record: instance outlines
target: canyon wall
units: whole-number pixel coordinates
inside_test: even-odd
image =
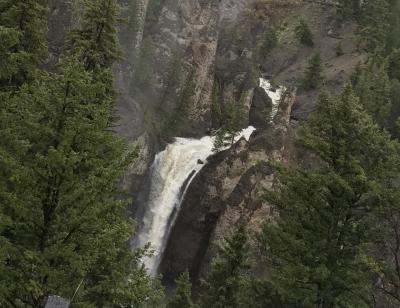
[[[115,79],[120,94],[117,109],[121,121],[116,129],[126,140],[140,147],[140,158],[127,174],[123,182],[126,193],[134,197],[133,207],[139,220],[148,194],[149,170],[154,157],[174,136],[199,137],[208,134],[220,124],[213,113],[213,96],[217,87],[220,108],[242,98],[249,113],[249,122],[258,128],[248,143],[243,139],[229,150],[214,155],[190,185],[160,267],[165,280],[169,284],[182,271],[189,269],[194,280],[198,279],[207,267],[221,239],[229,234],[239,221],[247,221],[252,231],[256,231],[261,220],[274,215],[269,207],[259,199],[264,190],[273,188],[275,178],[274,164],[312,166],[312,159],[295,143],[296,127],[313,110],[318,93],[314,91],[295,91],[311,57],[317,53],[321,54],[327,91],[337,93],[352,73],[357,64],[365,60],[365,55],[357,49],[356,26],[353,22],[337,22],[335,7],[320,2],[292,0],[282,1],[240,0],[142,0],[138,1],[120,0],[125,7],[123,14],[127,22],[121,25],[120,40],[125,59],[115,67]],[[74,15],[72,1],[51,0],[50,16],[50,64],[54,63],[61,51],[62,42]],[[285,86],[289,91],[274,121],[270,124],[267,119],[272,103],[259,86],[260,77],[271,80],[272,84]],[[314,36],[314,47],[308,47],[299,43],[294,32],[300,15],[306,19]],[[277,47],[266,50],[263,46],[267,30],[273,28],[278,33]],[[336,54],[337,46],[341,46],[342,54]],[[255,254],[257,248],[254,242],[252,248]],[[264,270],[260,259],[259,269]]]

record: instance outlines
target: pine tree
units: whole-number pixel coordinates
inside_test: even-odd
[[[225,243],[221,247],[218,255],[211,265],[211,268],[206,278],[202,283],[202,290],[200,296],[200,307],[213,307],[218,308],[235,307],[239,307],[241,297],[240,292],[243,285],[247,269],[248,269],[248,254],[246,244],[247,240],[246,229],[242,223],[232,237],[225,239]]]
[[[133,221],[127,218],[127,202],[118,198],[118,183],[126,167],[131,163],[136,153],[111,131],[115,120],[114,112],[115,96],[111,68],[118,54],[115,36],[116,8],[114,1],[94,1],[88,1],[82,30],[75,30],[68,56],[63,57],[56,72],[50,73],[36,71],[31,83],[24,85],[12,95],[5,93],[7,108],[1,109],[0,120],[0,184],[0,244],[0,306],[23,306],[42,307],[47,296],[53,294],[73,299],[74,305],[88,307],[124,307],[157,306],[164,298],[157,280],[150,278],[141,264],[141,257],[149,252],[145,250],[131,251],[129,241],[133,228]],[[101,14],[104,18],[96,18],[94,13]]]
[[[84,8],[82,15],[82,23],[80,27],[72,30],[68,35],[67,48],[67,54],[74,57],[78,57],[86,71],[94,72],[93,76],[96,81],[101,81],[108,91],[104,91],[104,96],[96,98],[99,102],[107,100],[111,101],[110,108],[110,123],[115,120],[112,117],[114,100],[116,99],[116,92],[114,88],[114,80],[112,70],[113,66],[116,61],[121,59],[122,54],[119,48],[117,37],[117,28],[119,21],[120,7],[114,0],[83,0]]]
[[[171,102],[175,102],[175,106],[173,106],[173,112],[168,115],[161,129],[161,133],[163,137],[167,140],[175,136],[180,134],[182,129],[182,125],[187,122],[186,118],[187,119],[191,104],[191,101],[196,89],[195,68],[192,68],[185,79],[184,83],[179,91],[177,88],[181,82],[182,77],[181,66],[179,63],[176,63],[175,77],[171,77],[170,84],[169,94],[162,100],[163,106],[167,101],[168,95]]]
[[[182,54],[177,50],[172,56],[172,58],[169,64],[163,79],[163,90],[161,98],[162,105],[168,100],[177,100],[177,91],[180,87],[183,79]]]
[[[395,50],[389,55],[387,60],[388,62],[388,73],[390,78],[392,79],[396,79],[400,81],[400,49],[396,49],[398,50]]]
[[[338,8],[338,12],[340,15],[340,17],[346,20],[347,19],[355,18],[359,17],[359,15],[361,11],[361,1],[359,0],[339,0],[338,3],[339,4]]]
[[[303,78],[301,82],[301,88],[305,90],[314,90],[318,88],[322,85],[323,79],[323,75],[322,60],[320,56],[320,54],[315,54],[310,60],[307,67]]]
[[[75,300],[103,304],[129,300],[121,295],[132,296],[128,279],[132,269],[139,265],[138,256],[131,254],[128,242],[133,228],[132,222],[126,219],[126,203],[115,199],[117,182],[127,164],[132,161],[123,143],[110,131],[107,116],[110,102],[104,101],[102,105],[92,103],[104,89],[102,83],[93,83],[93,77],[82,69],[82,63],[65,59],[60,74],[38,76],[32,86],[26,86],[8,102],[21,114],[21,122],[15,128],[18,132],[18,144],[23,145],[17,152],[8,150],[1,159],[12,176],[2,175],[2,181],[6,184],[2,192],[2,215],[8,223],[3,227],[2,238],[7,243],[5,264],[2,268],[4,283],[10,286],[5,298],[15,304],[26,302],[33,306],[41,305],[47,295],[55,294],[71,298],[76,287],[83,281],[83,285]],[[10,170],[14,164],[18,171]],[[111,293],[118,290],[118,297]]]
[[[387,39],[386,46],[386,54],[390,54],[393,50],[398,49],[400,48],[400,0],[390,0],[388,1],[389,5],[389,23]]]
[[[190,282],[189,278],[189,274],[186,270],[186,272],[182,273],[179,278],[175,281],[176,283],[176,288],[175,292],[173,296],[169,302],[167,307],[170,308],[190,308],[194,307],[194,305],[191,298],[191,291],[192,285]]]
[[[391,109],[392,108],[391,93],[391,84],[388,76],[386,63],[380,63],[376,60],[372,60],[361,72],[356,87],[355,85],[355,90],[360,99],[361,103],[365,109],[380,126],[387,128]]]
[[[237,101],[239,102],[232,103],[227,106],[225,110],[224,123],[224,127],[226,130],[232,146],[234,139],[238,134],[244,127],[246,122],[246,113],[244,109],[243,102],[242,100]]]
[[[394,136],[398,139],[400,139],[400,126],[398,125],[400,118],[400,81],[396,79],[393,79],[391,83],[391,94],[392,108],[390,113],[389,124],[389,130],[393,136]]]
[[[260,239],[266,254],[272,261],[272,274],[269,280],[275,290],[283,300],[301,307],[329,307],[342,306],[369,307],[372,288],[372,273],[371,264],[376,263],[368,253],[372,246],[375,222],[371,212],[381,207],[380,196],[384,184],[393,173],[394,161],[397,151],[397,144],[390,140],[389,135],[381,131],[372,121],[369,115],[363,111],[357,98],[349,85],[339,97],[332,99],[324,95],[320,98],[317,109],[300,131],[298,140],[321,160],[319,169],[308,171],[300,170],[282,171],[280,178],[281,186],[279,192],[267,194],[267,200],[277,208],[279,216],[276,224],[265,224]]]
[[[244,284],[240,291],[241,299],[241,303],[239,307],[263,308],[267,307],[280,308],[294,308],[303,307],[298,303],[292,303],[287,300],[282,299],[282,298],[276,291],[268,279],[264,278],[255,277],[255,275],[249,275],[244,278]]]
[[[116,1],[110,0],[84,0],[83,22],[80,28],[72,30],[69,36],[69,49],[72,54],[78,54],[85,66],[86,70],[93,70],[98,69],[111,68],[114,63],[121,58],[121,53],[117,43],[117,30],[116,26],[118,22],[118,16],[120,8]]]
[[[366,243],[366,235],[364,229],[365,221],[353,215],[357,210],[357,195],[348,185],[345,181],[332,172],[310,172],[294,171],[280,178],[282,187],[279,196],[270,197],[266,199],[273,204],[279,212],[279,218],[276,225],[265,225],[262,232],[261,241],[266,247],[265,254],[272,259],[273,268],[270,281],[280,298],[299,307],[329,307],[342,306],[369,307],[368,302],[372,287],[369,269],[366,263],[367,258],[361,249]]]
[[[368,52],[380,54],[386,50],[386,43],[388,38],[389,28],[389,7],[388,0],[367,0],[363,5],[363,9],[361,19],[361,28],[360,32],[362,40],[365,44],[365,47]]]
[[[385,206],[375,212],[380,225],[377,225],[375,234],[376,250],[374,254],[379,257],[377,269],[377,281],[375,285],[379,298],[385,299],[385,307],[397,307],[400,303],[400,274],[399,270],[400,262],[400,249],[398,244],[400,241],[400,203],[398,185],[390,183],[382,195],[382,198],[385,202]]]
[[[134,50],[136,46],[136,36],[131,34],[139,31],[141,20],[140,11],[140,2],[137,0],[128,0],[125,6],[122,7],[122,12],[123,22],[120,28],[119,34],[120,42],[124,49],[124,52],[128,52]],[[130,65],[133,59],[125,59]]]
[[[220,151],[226,147],[227,143],[226,136],[227,136],[227,132],[224,127],[221,127],[221,128],[217,130],[213,144],[213,149],[211,150],[215,153],[219,152]]]
[[[153,42],[150,37],[145,37],[142,42],[140,47],[140,51],[139,56],[134,66],[135,78],[134,77],[135,86],[138,88],[150,86],[154,79],[155,71],[154,67],[155,47]]]
[[[300,19],[299,22],[299,23],[295,29],[295,32],[298,39],[301,43],[307,46],[311,46],[310,47],[314,46],[313,37],[313,35],[308,25],[304,19]]]
[[[227,104],[223,110],[221,117],[221,128],[217,132],[214,144],[214,151],[218,151],[222,149],[226,145],[232,145],[234,142],[240,131],[244,128],[246,121],[244,108],[242,99],[238,101]]]
[[[46,29],[47,16],[46,7],[46,1],[42,0],[3,0],[0,4],[0,39],[1,43],[0,50],[0,55],[1,59],[0,66],[0,89],[8,89],[12,90],[26,82],[32,79],[32,73],[44,59],[47,54]]]
[[[221,87],[220,83],[218,79],[215,79],[214,81],[211,99],[211,103],[212,121],[214,127],[219,127],[222,123],[222,116],[221,95]]]
[[[299,139],[301,143],[319,156],[322,160],[326,162],[338,173],[344,175],[339,172],[349,173],[350,176],[354,175],[350,171],[354,170],[364,171],[368,177],[377,177],[388,168],[386,159],[391,159],[396,143],[390,141],[390,136],[374,125],[371,117],[363,108],[359,100],[351,86],[347,85],[341,95],[332,100],[325,95],[322,95],[317,107],[317,111],[310,118],[302,128],[299,135]],[[376,151],[379,147],[386,154],[382,158],[381,152]],[[353,178],[351,177],[347,180],[361,180],[361,178]],[[361,166],[362,170],[360,168],[357,164]]]
[[[267,28],[264,33],[262,41],[260,47],[260,53],[263,58],[265,58],[271,51],[273,49],[277,46],[278,42],[278,38],[276,29],[271,28]]]

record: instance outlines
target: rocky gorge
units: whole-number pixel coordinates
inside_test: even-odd
[[[237,223],[245,220],[253,232],[258,229],[262,218],[275,216],[273,211],[259,199],[265,189],[273,189],[275,181],[275,163],[291,166],[312,166],[314,160],[295,143],[296,127],[313,110],[318,92],[297,90],[297,85],[311,56],[318,52],[322,57],[326,88],[332,93],[337,93],[352,73],[357,65],[365,60],[365,54],[359,50],[355,38],[356,25],[352,22],[338,23],[334,17],[336,7],[319,1],[206,0],[192,1],[188,0],[136,1],[120,0],[124,7],[122,14],[126,21],[120,28],[120,43],[125,57],[114,69],[116,82],[120,93],[117,111],[121,122],[116,130],[131,143],[140,147],[140,158],[124,177],[123,186],[127,194],[134,198],[132,208],[140,224],[146,209],[149,193],[151,167],[155,156],[177,137],[198,138],[209,135],[220,127],[215,108],[222,109],[234,101],[243,100],[249,124],[257,128],[248,141],[242,139],[230,148],[211,156],[189,185],[166,244],[159,270],[168,286],[183,271],[188,269],[193,281],[197,281],[206,270],[220,240],[231,232]],[[58,42],[63,38],[66,28],[71,27],[79,17],[70,1],[52,0],[50,19],[50,35],[52,58],[56,58],[59,53]],[[299,16],[306,16],[314,34],[314,47],[302,46],[296,41],[294,32]],[[269,121],[273,106],[271,99],[260,85],[260,77],[270,80],[275,90],[282,86],[286,88],[275,117]],[[262,45],[266,31],[272,27],[278,31],[278,45],[270,50],[264,50]],[[268,270],[262,259],[254,267],[254,272]],[[335,48],[339,43],[344,52],[339,57],[336,53]],[[256,254],[257,244],[251,243],[252,253]],[[49,65],[55,61],[50,58]]]

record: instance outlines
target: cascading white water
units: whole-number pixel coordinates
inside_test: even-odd
[[[147,258],[143,261],[150,274],[156,274],[168,238],[169,232],[179,209],[187,188],[194,177],[202,168],[207,159],[213,152],[214,137],[207,136],[200,139],[176,138],[175,142],[167,146],[165,150],[157,154],[152,166],[151,183],[149,198],[142,224],[135,242],[135,246],[142,247],[150,242],[151,247],[154,252],[152,256]],[[242,131],[235,139],[235,142],[244,137],[248,141],[255,128],[250,126]]]
[[[280,102],[282,96],[286,90],[286,88],[282,86],[279,87],[275,90],[274,91],[270,81],[266,79],[260,77],[259,82],[259,86],[264,89],[267,95],[271,98],[272,102],[272,108],[270,116],[270,121],[272,122],[278,111]]]

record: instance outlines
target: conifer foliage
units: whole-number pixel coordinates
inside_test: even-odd
[[[373,213],[379,210],[384,203],[380,197],[385,183],[397,171],[398,144],[390,139],[389,135],[381,131],[371,118],[362,108],[352,89],[348,86],[341,95],[334,99],[324,95],[320,98],[317,109],[300,131],[299,141],[321,160],[319,169],[309,171],[301,170],[283,171],[280,179],[281,187],[280,192],[268,194],[267,198],[279,211],[279,218],[276,224],[266,224],[260,237],[267,256],[271,257],[273,266],[271,281],[274,290],[287,302],[302,307],[338,307],[342,306],[369,307],[371,302],[372,282],[374,263],[369,252],[373,244],[375,225]]]
[[[304,19],[300,19],[298,24],[295,30],[296,35],[299,40],[302,44],[310,47],[314,46],[313,37],[313,35],[307,23]]]
[[[169,302],[167,307],[170,308],[192,308],[195,306],[194,305],[191,298],[192,294],[191,290],[192,286],[189,279],[189,273],[186,271],[185,273],[184,271],[176,281],[176,288],[175,292],[173,296]]]
[[[391,83],[388,75],[387,64],[372,60],[362,71],[358,78],[358,82],[355,88],[356,93],[360,98],[361,103],[367,111],[381,127],[388,127],[388,120],[392,108],[391,91]]]
[[[213,151],[217,152],[222,149],[227,145],[232,145],[236,137],[239,133],[241,129],[243,129],[246,124],[245,112],[242,99],[236,102],[235,101],[231,102],[225,106],[220,116],[221,126],[217,133],[215,138]]]
[[[12,89],[31,79],[33,72],[46,55],[47,50],[46,33],[46,18],[47,14],[46,1],[42,0],[3,0],[0,3],[0,53],[1,60],[0,65],[0,88]]]
[[[200,301],[200,307],[213,307],[217,308],[234,307],[239,307],[240,303],[240,294],[245,282],[246,272],[249,266],[247,247],[247,237],[245,224],[241,224],[232,236],[226,239],[220,249],[218,256],[214,261],[208,274],[202,285],[202,291]]]
[[[361,1],[357,0],[339,0],[338,3],[339,4],[338,11],[340,15],[341,18],[344,19],[358,18],[361,11]]]
[[[309,61],[308,65],[304,73],[304,76],[302,80],[300,85],[302,89],[307,90],[313,90],[317,89],[322,85],[324,77],[323,78],[323,73],[322,60],[320,54],[315,54]]]
[[[366,50],[373,53],[379,53],[386,50],[386,43],[388,38],[389,28],[389,4],[388,0],[366,0],[363,6],[363,10],[361,20],[361,36],[365,45]]]
[[[0,307],[42,307],[48,295],[58,295],[72,300],[77,307],[139,307],[145,305],[156,305],[163,297],[157,282],[150,278],[142,267],[140,260],[145,251],[131,251],[129,241],[133,228],[133,221],[127,218],[127,202],[118,198],[118,182],[126,167],[133,162],[136,153],[113,133],[115,94],[111,69],[119,54],[115,36],[118,9],[113,0],[87,0],[82,27],[74,31],[69,51],[60,61],[56,72],[50,73],[41,70],[37,67],[29,70],[31,78],[15,79],[17,84],[24,82],[17,91],[0,93],[7,100],[1,111],[0,171]]]
[[[74,30],[70,33],[69,46],[71,53],[79,54],[81,60],[85,65],[85,70],[93,70],[97,68],[109,68],[122,56],[117,44],[117,25],[120,8],[116,1],[110,0],[84,0],[85,10],[83,14],[83,21],[80,28]]]

